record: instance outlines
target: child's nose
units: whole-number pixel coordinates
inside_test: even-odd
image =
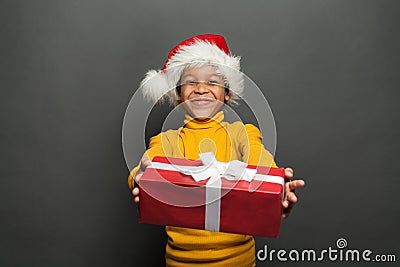
[[[203,83],[198,83],[195,90],[195,93],[201,94],[205,94],[209,92],[209,88]]]

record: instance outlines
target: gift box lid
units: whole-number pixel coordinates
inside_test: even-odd
[[[146,179],[149,181],[161,181],[174,183],[176,185],[188,187],[204,187],[209,179],[197,182],[189,175],[183,174],[177,171],[173,171],[157,169],[147,169],[146,172],[156,173],[159,175],[146,175]],[[266,181],[265,182],[254,180],[250,182],[244,181],[233,181],[222,178],[222,189],[230,189],[234,188],[238,190],[254,191],[255,189],[259,192],[264,192],[272,194],[280,194],[282,191],[282,185],[277,183],[273,183]],[[151,161],[169,164],[177,166],[202,166],[201,160],[196,160],[188,159],[157,156]],[[277,176],[284,178],[285,172],[284,168],[275,168],[271,167],[247,165],[247,168],[252,169],[256,169],[258,174]]]

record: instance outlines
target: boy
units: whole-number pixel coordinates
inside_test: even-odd
[[[150,164],[150,160],[155,156],[163,156],[198,159],[199,153],[213,152],[217,160],[223,162],[228,162],[235,159],[243,161],[251,165],[276,166],[272,156],[262,145],[260,132],[254,125],[239,122],[229,123],[223,121],[224,115],[221,107],[225,104],[232,105],[243,91],[243,79],[240,70],[239,58],[231,55],[223,37],[218,35],[206,34],[187,39],[176,46],[170,53],[162,71],[149,71],[141,85],[145,98],[153,100],[165,100],[173,104],[182,104],[187,112],[184,126],[177,130],[169,130],[151,138],[149,146],[141,161],[140,165],[132,170],[128,180],[135,202],[139,202],[139,189],[134,187],[134,180],[139,181],[143,170]],[[255,244],[252,236],[166,226],[168,240],[166,248],[166,266],[255,266]],[[287,216],[290,209],[289,201],[295,203],[297,199],[293,190],[304,185],[303,181],[288,182],[285,186],[285,198],[281,205],[287,210],[283,216]],[[292,169],[286,169],[286,177],[290,179],[293,175]]]

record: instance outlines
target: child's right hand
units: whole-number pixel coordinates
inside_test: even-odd
[[[151,162],[145,154],[141,160],[140,168],[136,174],[134,178],[135,182],[138,183],[140,179],[143,174],[144,170],[149,166],[150,166]],[[140,188],[136,187],[132,190],[132,193],[134,197],[134,202],[137,203],[139,202],[139,189]]]

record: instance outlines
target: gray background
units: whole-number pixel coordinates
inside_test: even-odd
[[[170,49],[181,40],[201,33],[219,33],[225,36],[232,51],[242,57],[242,69],[260,86],[270,103],[276,119],[278,142],[276,160],[280,166],[293,166],[297,176],[307,180],[307,187],[298,191],[300,201],[288,220],[283,221],[280,239],[257,238],[257,249],[267,245],[271,249],[326,249],[342,237],[347,239],[349,248],[370,249],[376,253],[395,254],[400,258],[399,241],[400,207],[398,198],[399,176],[398,151],[400,142],[398,97],[399,69],[399,1],[159,1],[137,3],[133,1],[3,1],[0,8],[1,68],[1,106],[0,266],[163,266],[165,235],[162,227],[138,224],[137,212],[126,183],[127,170],[121,147],[121,126],[126,107],[147,69],[161,67]],[[274,262],[259,262],[257,266],[278,266],[284,263]],[[324,265],[345,265],[324,260]],[[305,267],[309,263],[297,263]]]

